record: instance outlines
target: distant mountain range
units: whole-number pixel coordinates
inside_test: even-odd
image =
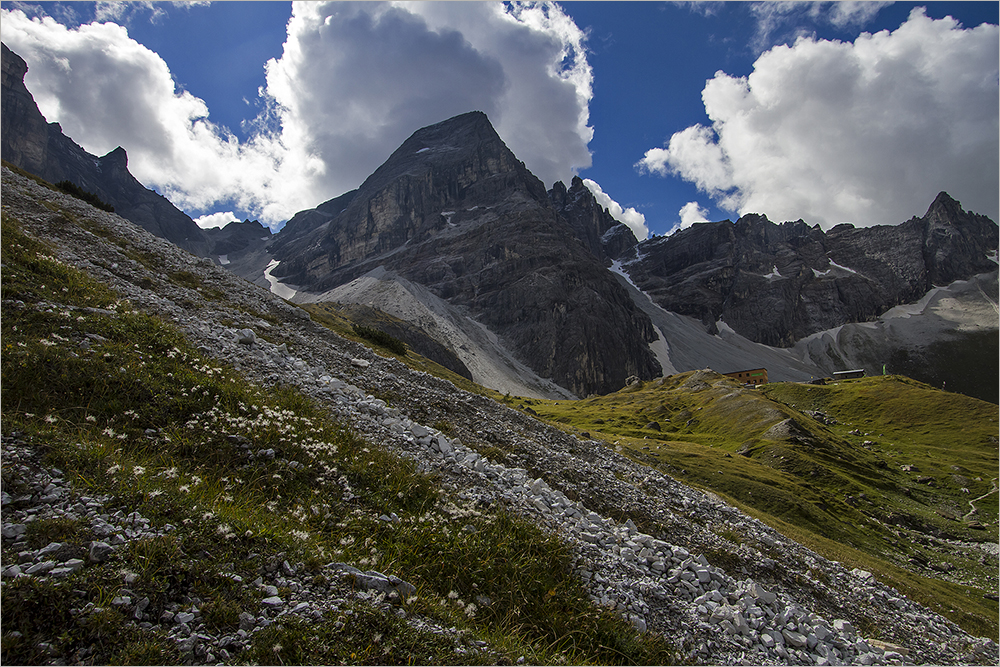
[[[199,256],[207,257],[297,303],[335,301],[374,307],[410,323],[447,348],[462,373],[487,386],[520,395],[562,397],[609,393],[623,387],[630,376],[642,379],[707,367],[723,372],[766,366],[771,380],[808,380],[857,366],[878,374],[883,367],[996,402],[998,357],[997,286],[998,225],[940,192],[924,216],[895,225],[860,228],[842,224],[826,232],[802,221],[777,224],[752,213],[737,220],[698,224],[672,235],[638,242],[629,228],[613,219],[578,177],[548,189],[511,153],[482,112],[471,112],[416,131],[358,189],[296,214],[275,236],[256,222],[233,223],[221,230],[203,230],[162,196],[145,189],[130,173],[121,147],[101,158],[90,155],[43,118],[23,82],[26,64],[3,46],[2,158],[51,182],[68,180],[114,206],[119,214]]]

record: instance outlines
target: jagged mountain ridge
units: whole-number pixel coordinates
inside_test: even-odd
[[[714,335],[719,320],[750,341],[785,348],[809,335],[848,323],[870,321],[896,305],[917,301],[932,288],[996,270],[997,264],[987,256],[998,247],[997,225],[986,217],[965,211],[945,192],[939,194],[925,214],[898,225],[857,228],[845,223],[826,232],[800,221],[775,224],[762,215],[748,214],[735,221],[696,224],[671,236],[642,242],[621,259],[632,281],[663,309],[698,319]]]
[[[534,234],[555,234],[547,239],[535,235],[529,251],[536,254],[549,243],[562,244],[573,260],[559,259],[560,272],[581,265],[576,242],[584,247],[587,267],[611,264],[636,307],[654,322],[654,335],[643,334],[665,374],[710,366],[724,371],[767,364],[775,379],[802,380],[860,366],[875,371],[886,360],[905,356],[921,358],[930,346],[968,346],[964,338],[948,330],[957,313],[943,318],[920,313],[933,324],[909,327],[897,321],[868,337],[866,326],[897,305],[918,302],[931,288],[995,272],[996,226],[990,219],[966,211],[945,193],[940,193],[925,215],[898,225],[857,228],[843,224],[827,232],[801,221],[775,224],[762,215],[748,214],[734,222],[701,223],[676,234],[637,242],[629,229],[612,218],[577,176],[569,188],[557,182],[542,201],[541,186],[505,148],[482,114],[468,114],[418,131],[359,189],[294,217],[269,250],[283,262],[273,274],[311,293],[327,287],[324,298],[384,301],[387,287],[357,290],[354,280],[395,281],[394,274],[423,287],[482,322],[537,373],[582,394],[523,340],[509,335],[511,323],[495,315],[518,308],[528,316],[546,308],[546,293],[506,291],[498,301],[479,299],[482,282],[468,278],[496,267],[511,274],[536,271],[531,262],[510,261],[511,240]],[[512,222],[526,210],[537,212],[546,230]],[[507,225],[499,242],[480,228],[496,231],[498,225]],[[959,289],[965,300],[954,310],[980,305],[968,301],[970,292]],[[975,326],[996,329],[995,323],[980,317]],[[458,156],[461,168],[434,155]],[[413,307],[401,307],[394,314],[405,318]],[[482,252],[492,247],[499,250],[482,262]],[[925,345],[914,332],[931,332]],[[939,369],[930,369],[925,379],[938,379]],[[542,317],[536,326],[551,327],[554,323]],[[453,347],[466,347],[466,338],[458,337]],[[462,125],[475,120],[481,129]]]
[[[197,256],[215,258],[256,246],[264,236],[270,236],[270,231],[258,223],[246,221],[237,228],[222,230],[204,230],[163,196],[143,186],[129,171],[126,151],[120,146],[103,156],[92,155],[64,134],[59,123],[47,123],[23,81],[28,67],[22,58],[2,44],[2,129],[0,135],[3,159],[52,183],[69,181],[114,207],[116,213]],[[233,235],[242,240],[234,243]]]
[[[634,235],[628,227],[614,219],[605,207],[600,205],[580,177],[574,176],[569,189],[561,182],[556,182],[548,194],[553,205],[572,227],[576,235],[595,256],[608,258],[613,260],[623,254],[638,243]]]
[[[126,151],[120,146],[101,158],[90,154],[64,134],[58,123],[46,123],[23,80],[28,68],[24,60],[2,44],[2,157],[11,163],[53,183],[68,180],[113,206],[118,214],[138,224],[152,233],[167,239],[194,254],[205,257],[211,254],[212,244],[203,231],[191,218],[176,208],[164,197],[144,187],[128,172]]]
[[[586,227],[589,237],[581,241],[582,224],[575,227],[554,207],[542,183],[512,154],[482,112],[471,112],[415,132],[356,191],[293,218],[290,232],[280,232],[269,250],[280,263],[271,274],[305,292],[320,293],[345,284],[376,269],[385,269],[424,287],[487,327],[536,373],[582,396],[619,389],[630,374],[649,380],[662,372],[647,345],[657,337],[649,320],[605,268],[607,257],[599,238],[620,223],[600,218],[598,226]],[[573,185],[575,194],[585,188],[582,182]]]

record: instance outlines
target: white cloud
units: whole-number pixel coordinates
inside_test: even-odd
[[[268,91],[279,105],[284,139],[292,151],[320,158],[324,170],[315,177],[335,194],[355,187],[416,129],[477,108],[487,113],[501,137],[538,177],[547,183],[569,179],[575,171],[591,165],[587,146],[593,132],[587,125],[592,75],[582,47],[584,35],[557,6],[506,7],[493,3],[304,3],[294,5],[283,56],[267,64]]]
[[[96,2],[94,7],[95,21],[101,23],[109,21],[128,25],[131,20],[138,15],[148,11],[150,14],[149,23],[155,23],[160,20],[166,15],[166,11],[157,3],[151,2],[122,2],[114,1]],[[185,3],[171,3],[176,6]]]
[[[649,234],[649,230],[646,224],[644,215],[631,207],[625,209],[604,192],[599,184],[590,179],[583,179],[583,182],[592,193],[599,204],[607,209],[609,213],[615,220],[624,224],[630,228],[638,240],[645,240]]]
[[[860,27],[872,20],[882,8],[893,3],[873,0],[853,1],[849,0],[806,2],[795,0],[770,0],[762,2],[749,2],[749,11],[756,21],[756,33],[751,44],[760,52],[776,43],[791,41],[798,37],[814,34],[814,26],[818,23],[828,23],[839,28],[855,26]]]
[[[864,25],[873,20],[882,8],[893,3],[867,0],[856,1],[842,0],[830,4],[828,19],[833,25],[840,27],[855,25]]]
[[[219,212],[198,217],[194,221],[197,225],[203,229],[218,228],[224,227],[234,221],[239,221],[235,213],[229,211],[227,212]]]
[[[308,197],[296,164],[285,160],[285,151],[278,138],[261,132],[242,146],[233,134],[211,122],[204,101],[176,87],[166,63],[157,55],[129,37],[126,28],[112,23],[89,23],[70,30],[49,17],[32,20],[19,11],[4,12],[4,42],[25,59],[29,67],[25,80],[46,120],[60,122],[65,133],[90,152],[102,155],[120,145],[128,151],[130,171],[144,184],[155,187],[181,208],[206,209],[225,199],[245,210],[269,214],[268,222],[277,222],[294,200]]]
[[[27,84],[48,121],[59,121],[67,134],[89,151],[100,155],[120,145],[128,151],[130,171],[183,208],[203,210],[224,206],[239,209],[273,226],[300,211],[358,186],[404,139],[419,128],[471,110],[484,110],[508,145],[543,182],[566,181],[590,164],[588,112],[593,77],[584,50],[585,35],[557,5],[481,3],[305,3],[294,3],[282,56],[266,63],[265,112],[245,125],[251,136],[244,142],[211,121],[204,101],[176,87],[166,64],[158,55],[131,39],[123,26],[97,22],[70,29],[49,18],[30,18],[19,10],[3,11],[5,43],[28,62]],[[113,19],[117,6],[97,8]]]
[[[680,218],[680,223],[678,229],[686,229],[699,222],[707,222],[708,211],[700,206],[697,201],[692,201],[687,203],[679,210],[678,214]]]
[[[766,213],[773,220],[803,219],[827,227],[846,221],[859,225],[894,224],[921,213],[941,189],[947,191],[967,208],[996,218],[998,211],[998,66],[997,59],[998,27],[987,24],[965,30],[952,19],[932,20],[918,7],[898,30],[861,35],[852,43],[801,38],[791,46],[777,46],[761,55],[749,77],[737,78],[718,71],[706,84],[702,96],[712,127],[694,126],[673,134],[665,149],[652,148],[636,166],[642,171],[663,175],[674,174],[693,183],[729,211]]]

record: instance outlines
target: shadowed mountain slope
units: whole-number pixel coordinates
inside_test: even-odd
[[[28,69],[25,61],[6,46],[2,45],[2,124],[0,130],[3,159],[54,184],[66,180],[95,195],[115,208],[116,213],[138,224],[152,233],[168,240],[196,255],[205,256],[212,254],[212,242],[197,224],[164,197],[145,187],[128,172],[126,151],[120,147],[101,157],[90,154],[63,133],[58,123],[47,123],[24,84],[24,76]]]
[[[415,132],[354,192],[295,216],[269,249],[280,264],[271,274],[303,292],[321,293],[347,283],[380,267],[422,286],[488,328],[533,371],[582,396],[621,388],[629,375],[653,378],[661,371],[647,344],[657,337],[647,316],[634,306],[626,292],[604,268],[605,256],[593,242],[608,229],[574,227],[554,209],[545,188],[508,149],[482,112],[471,112]]]

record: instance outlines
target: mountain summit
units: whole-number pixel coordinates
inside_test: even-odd
[[[555,209],[544,186],[507,147],[482,112],[471,112],[416,131],[356,191],[296,215],[271,245],[272,257],[281,263],[270,274],[306,293],[323,294],[369,274],[427,288],[433,297],[482,326],[529,369],[580,396],[617,390],[631,374],[649,380],[661,371],[647,344],[657,338],[650,321],[605,268],[606,257]],[[341,292],[323,298],[343,298]]]
[[[851,322],[871,321],[894,306],[917,301],[931,289],[998,269],[991,257],[998,245],[998,226],[987,217],[964,211],[959,203],[942,191],[925,214],[898,225],[857,228],[843,223],[826,232],[800,221],[775,224],[762,215],[748,213],[737,220],[697,224],[672,236],[644,242],[622,258],[631,279],[663,309],[698,319],[713,334],[722,323],[749,340],[771,346],[788,347],[807,336]]]

